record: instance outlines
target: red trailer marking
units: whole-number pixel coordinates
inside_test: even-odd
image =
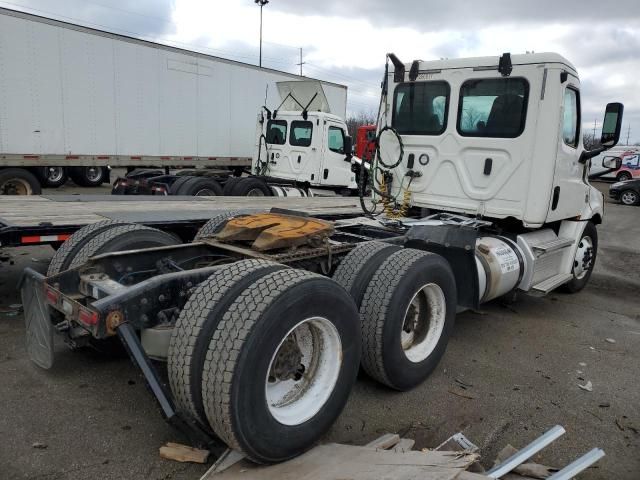
[[[52,242],[62,242],[68,239],[72,234],[61,234],[59,235],[25,236],[21,236],[21,244],[30,244]]]

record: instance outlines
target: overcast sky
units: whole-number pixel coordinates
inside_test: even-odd
[[[640,140],[640,0],[487,0],[483,2],[460,0],[437,2],[422,0],[322,0],[272,0],[264,8],[263,65],[285,71],[299,72],[299,48],[303,48],[303,74],[349,85],[349,112],[356,113],[376,110],[386,51],[393,52],[405,61],[514,53],[554,51],[565,56],[577,66],[581,78],[584,122],[590,131],[596,119],[598,135],[605,104],[610,101],[621,101],[626,105],[622,144],[631,125],[630,143]],[[191,49],[249,63],[258,64],[259,7],[249,0],[0,0],[2,6]]]

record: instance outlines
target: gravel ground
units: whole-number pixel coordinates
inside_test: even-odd
[[[554,293],[544,299],[519,295],[515,302],[493,301],[477,312],[458,314],[456,328],[446,353],[436,372],[421,386],[408,393],[392,392],[361,375],[344,413],[323,440],[360,444],[387,432],[397,432],[417,440],[416,448],[433,447],[459,430],[480,446],[484,464],[489,465],[499,450],[508,443],[520,448],[555,424],[563,425],[568,433],[535,459],[550,465],[563,465],[595,446],[605,449],[607,456],[580,479],[640,479],[640,385],[638,381],[640,357],[640,208],[607,204],[605,224],[600,227],[600,253],[593,279],[583,292],[573,295]],[[207,467],[160,460],[157,449],[165,442],[183,440],[164,423],[140,375],[127,358],[110,358],[91,351],[71,352],[60,344],[54,368],[45,372],[32,365],[25,354],[23,316],[11,313],[11,304],[21,303],[15,286],[25,265],[44,271],[53,251],[46,246],[4,250],[13,260],[0,262],[0,406],[0,434],[4,440],[0,453],[0,478],[77,479],[197,479]],[[593,392],[582,391],[577,385],[592,381]],[[63,188],[68,194],[81,190],[70,185]]]

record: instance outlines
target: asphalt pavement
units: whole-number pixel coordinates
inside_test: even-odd
[[[606,457],[579,478],[586,479],[640,479],[640,208],[607,203],[604,224],[599,227],[600,246],[596,269],[587,288],[579,294],[554,293],[542,299],[519,294],[515,301],[498,300],[457,316],[455,331],[444,358],[432,376],[418,388],[404,393],[390,391],[361,374],[346,409],[323,440],[362,444],[388,431],[416,439],[416,448],[434,447],[459,430],[480,447],[484,465],[488,466],[506,443],[520,448],[557,423],[565,426],[567,433],[534,459],[548,465],[564,465],[597,445],[605,450]],[[9,257],[0,262],[0,433],[0,479],[198,479],[207,466],[171,462],[160,458],[157,449],[167,441],[184,441],[163,420],[140,374],[126,357],[114,358],[88,350],[73,352],[58,344],[55,367],[47,372],[36,367],[26,358],[23,318],[16,305],[21,303],[16,287],[24,266],[44,271],[53,252],[48,246],[3,250],[0,254]],[[579,388],[591,381],[592,392]]]

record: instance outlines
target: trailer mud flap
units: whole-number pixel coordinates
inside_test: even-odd
[[[24,272],[21,282],[21,294],[24,311],[24,315],[26,326],[26,346],[29,357],[35,364],[44,369],[51,369],[54,359],[54,351],[53,326],[50,321],[48,307],[46,303],[44,288],[44,276],[28,267]]]

